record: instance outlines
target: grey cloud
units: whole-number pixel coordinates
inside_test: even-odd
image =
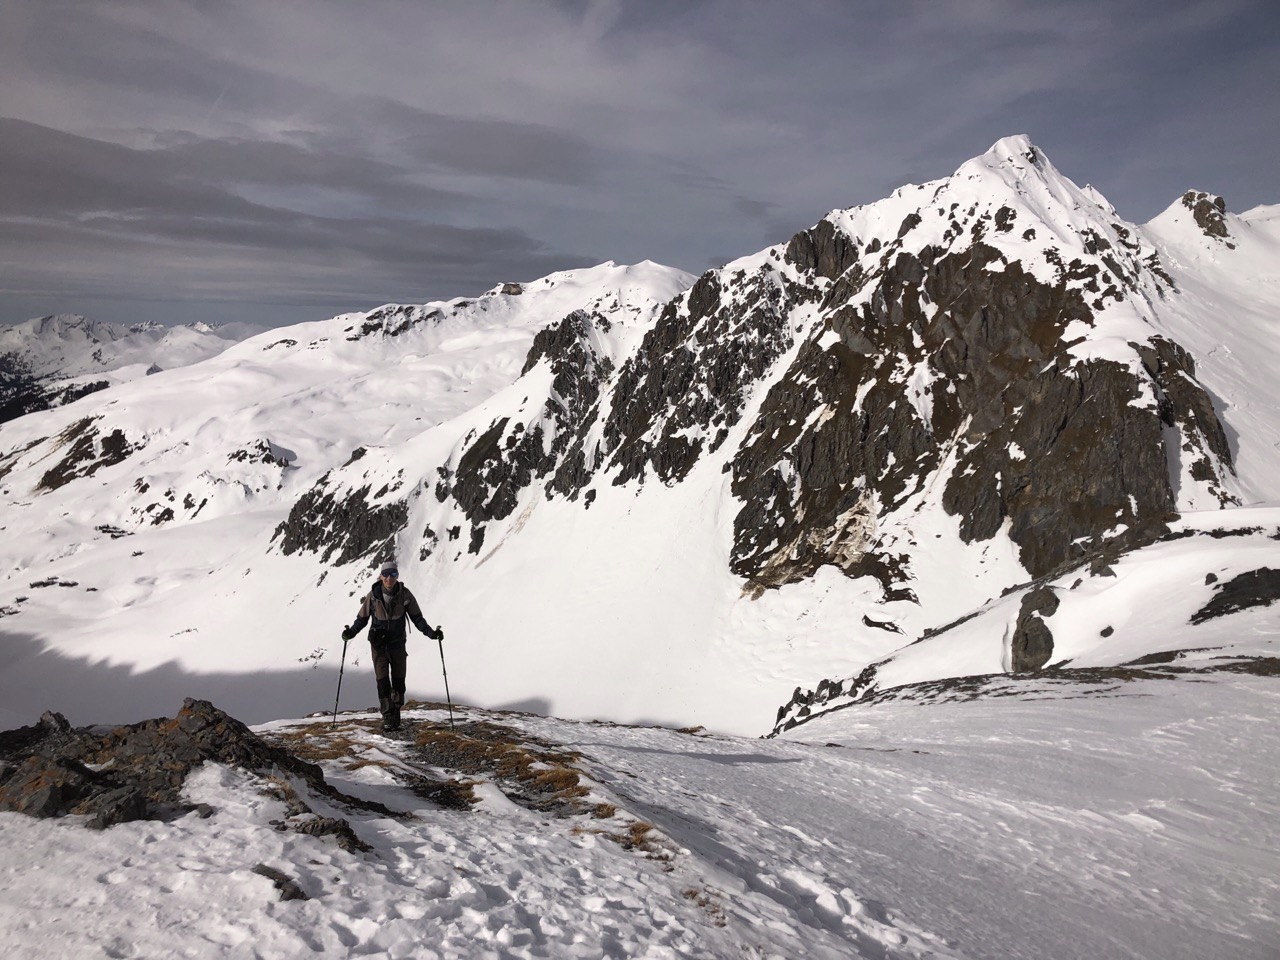
[[[0,126],[0,226],[5,244],[6,288],[107,290],[122,297],[168,284],[176,298],[240,297],[265,302],[469,295],[502,279],[526,278],[587,261],[653,259],[692,270],[784,240],[833,208],[874,201],[901,184],[941,177],[1003,135],[1026,131],[1072,179],[1094,182],[1130,220],[1151,216],[1190,185],[1222,191],[1235,209],[1277,200],[1274,170],[1280,131],[1280,9],[1265,0],[1068,0],[1049,6],[1014,0],[799,0],[792,4],[745,4],[732,0],[571,0],[326,3],[181,0],[11,3],[0,36],[0,112],[36,124]]]
[[[52,3],[28,6],[15,5],[11,14],[19,20],[10,20],[10,39],[37,54],[28,60],[30,68],[43,78],[151,92],[161,90],[169,97],[187,97],[210,102],[218,96],[224,85],[225,64],[191,44],[179,44],[155,30],[134,24],[123,24],[110,15],[110,5],[91,3]]]
[[[369,157],[336,152],[330,149],[313,149],[282,141],[201,138],[167,148],[164,152],[171,169],[181,172],[181,176],[199,179],[232,190],[241,184],[291,188],[311,188],[362,195],[400,209],[430,210],[465,202],[468,198],[454,191],[436,188],[416,181],[412,171],[401,166]]]
[[[436,116],[425,123],[426,131],[405,135],[399,141],[410,153],[430,162],[470,175],[488,175],[579,185],[591,181],[599,165],[593,148],[582,138],[546,127],[502,121],[473,120]]]
[[[416,290],[443,297],[465,292],[443,286],[450,276],[460,284],[490,286],[495,275],[528,279],[585,259],[551,251],[519,228],[469,227],[391,215],[329,216],[251,201],[229,189],[250,182],[284,185],[298,183],[355,189],[428,207],[440,193],[397,182],[397,169],[363,160],[311,156],[286,145],[195,141],[167,149],[141,150],[70,135],[21,121],[0,119],[0,179],[10,187],[0,194],[0,223],[14,278],[27,278],[9,287],[56,289],[96,284],[118,296],[144,296],[147,284],[188,282],[202,295],[233,299],[247,294],[272,299],[288,289],[305,298],[317,274],[378,299],[369,287],[378,283],[387,292]]]
[[[189,140],[164,148],[138,149],[66,133],[11,118],[0,118],[0,177],[9,187],[0,194],[0,213],[74,220],[94,215],[112,215],[136,221],[144,212],[155,216],[271,222],[304,221],[302,214],[252,202],[235,191],[249,185],[286,188],[315,188],[363,194],[395,206],[403,212],[423,212],[465,197],[412,182],[404,169],[366,158],[312,152],[288,143],[232,140]]]
[[[142,209],[166,209],[194,214],[231,206],[243,206],[243,201],[198,181],[184,182],[175,178],[162,153],[138,150],[62,132],[19,120],[0,118],[0,175],[7,188],[0,193],[0,212],[11,215],[72,219],[86,213],[110,211],[126,214]]]
[[[317,222],[286,231],[263,224],[152,222],[136,222],[123,231],[118,224],[30,224],[7,230],[15,248],[9,265],[24,276],[23,282],[5,286],[7,295],[97,297],[329,305],[336,311],[394,300],[418,301],[478,292],[504,279],[526,280],[587,261],[548,252],[519,231],[475,230],[424,225],[405,232],[401,225],[373,221],[354,225]],[[282,239],[292,244],[283,259],[272,245]]]
[[[444,115],[382,97],[363,97],[316,112],[320,130],[301,135],[316,148],[383,149],[405,166],[435,168],[474,177],[493,176],[558,184],[581,185],[593,182],[615,158],[573,131],[535,123]]]

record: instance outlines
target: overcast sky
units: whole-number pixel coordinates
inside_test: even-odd
[[[304,2],[297,0],[0,1],[0,323],[64,311],[106,320],[295,322],[378,305],[474,295],[501,282],[528,280],[568,267],[649,259],[696,272],[786,239],[835,208],[875,201],[902,184],[943,177],[1003,136],[1026,132],[1068,177],[1099,188],[1127,219],[1143,222],[1191,187],[1221,193],[1233,211],[1280,201],[1280,3],[1275,0],[777,0],[527,0]]]

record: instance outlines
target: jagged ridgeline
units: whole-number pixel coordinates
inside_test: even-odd
[[[562,498],[588,509],[603,486],[681,485],[699,465],[728,475],[736,509],[729,563],[749,595],[810,577],[824,564],[880,582],[885,602],[917,600],[909,527],[912,515],[936,507],[953,517],[966,544],[1008,536],[1028,577],[1041,577],[1094,555],[1153,541],[1182,505],[1227,504],[1233,500],[1231,448],[1189,353],[1154,324],[1164,301],[1179,294],[1151,244],[1097,195],[1064,179],[1035,147],[1021,137],[1006,139],[944,181],[903,189],[881,203],[835,212],[792,240],[708,273],[665,306],[640,339],[616,339],[608,309],[572,311],[537,336],[510,404],[473,428],[424,476],[372,482],[357,455],[299,500],[276,534],[284,553],[307,549],[342,564],[415,543],[422,559],[447,548],[454,559],[480,554],[495,525],[516,523],[517,510],[532,498]],[[1206,195],[1183,198],[1210,237],[1221,228],[1220,208]],[[430,497],[426,530],[408,530],[411,505]]]

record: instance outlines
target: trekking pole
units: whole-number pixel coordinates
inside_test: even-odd
[[[345,663],[345,657],[348,641],[344,639],[341,662],[334,708],[333,720],[331,724],[331,728],[336,725],[336,720],[342,680]]]
[[[450,727],[452,732],[454,729],[454,722],[452,705],[447,676],[447,670],[443,650],[443,632],[438,640],[447,701],[449,711]]]

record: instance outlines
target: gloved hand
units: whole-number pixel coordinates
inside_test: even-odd
[[[439,627],[436,627],[430,635],[431,639],[435,639],[438,641],[443,641],[444,635],[443,626]]]
[[[353,639],[356,634],[350,627],[344,627],[341,634],[343,640],[346,641]]]

